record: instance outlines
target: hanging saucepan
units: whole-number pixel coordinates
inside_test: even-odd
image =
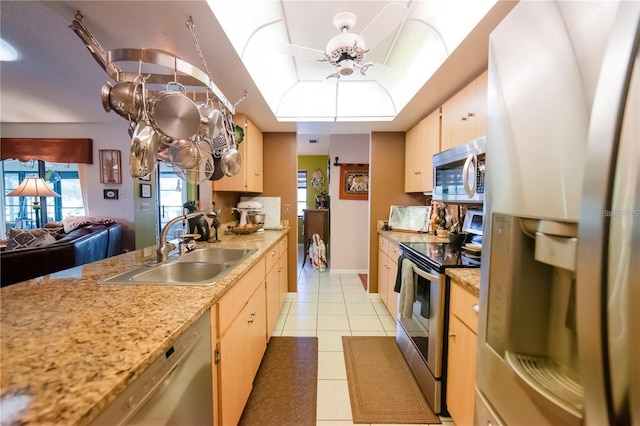
[[[101,89],[101,98],[103,107],[107,113],[111,111],[110,98],[109,99],[111,89],[113,88],[113,85],[108,81],[103,84],[103,85]]]
[[[169,147],[171,146],[164,144],[160,144],[158,148],[157,159],[162,161],[168,164],[171,164],[171,159],[169,153]]]
[[[143,81],[141,90],[142,96],[142,117],[134,127],[132,139],[130,157],[130,173],[132,177],[143,177],[154,171],[157,162],[158,148],[161,136],[154,129],[149,122],[145,110],[144,81]]]
[[[221,162],[222,161],[221,157],[217,157],[214,155],[212,156],[213,160],[213,173],[210,179],[215,181],[219,180],[225,176],[224,172],[222,171]]]
[[[228,143],[228,149],[222,153],[221,167],[224,174],[230,177],[235,176],[240,171],[242,164],[242,160],[240,154],[237,149],[237,145],[235,143],[233,129],[232,118],[230,115],[228,118],[223,116],[225,126],[225,131]]]
[[[167,90],[156,93],[147,104],[147,112],[150,122],[155,130],[167,137],[173,140],[189,139],[198,132],[200,125],[200,113],[196,104],[186,96],[184,87],[178,83],[172,82],[167,85]],[[170,87],[177,87],[179,90],[170,90]]]
[[[200,119],[199,133],[203,138],[216,139],[222,128],[222,113],[211,105],[211,100],[207,98],[207,102],[199,107]]]
[[[142,96],[142,85],[139,81],[139,75],[133,82],[117,82],[114,86],[107,89],[108,84],[103,85],[102,94],[103,107],[108,111],[105,102],[105,96],[108,89],[108,107],[124,118],[131,121],[138,122],[142,114]]]
[[[196,143],[188,139],[183,139],[176,142],[169,147],[169,155],[171,163],[183,169],[193,169],[197,167],[201,158],[199,147]]]

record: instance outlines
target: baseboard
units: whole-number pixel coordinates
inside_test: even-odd
[[[330,274],[368,274],[368,270],[344,269],[336,269],[330,268]]]

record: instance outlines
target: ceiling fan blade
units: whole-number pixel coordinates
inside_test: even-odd
[[[365,42],[368,49],[373,49],[395,29],[399,26],[409,13],[405,5],[397,2],[386,5],[363,30],[360,35]]]
[[[306,59],[317,61],[322,61],[326,55],[323,51],[306,47],[282,43],[272,43],[271,46],[272,51],[283,54]]]

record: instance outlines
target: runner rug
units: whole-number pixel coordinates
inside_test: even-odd
[[[270,338],[266,351],[254,381],[253,388],[240,420],[239,425],[247,426],[258,425],[300,426],[305,425],[316,426],[316,418],[318,353],[318,337],[301,337],[275,336]]]
[[[438,416],[434,414],[428,405],[399,348],[394,337],[354,336],[342,336],[351,407],[353,418],[353,423],[382,424],[436,424],[441,422]]]

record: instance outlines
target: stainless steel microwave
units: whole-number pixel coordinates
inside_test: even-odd
[[[485,160],[486,138],[482,137],[477,139],[434,155],[433,159],[434,175],[434,189],[431,198],[436,201],[463,203],[483,203],[485,190]]]

